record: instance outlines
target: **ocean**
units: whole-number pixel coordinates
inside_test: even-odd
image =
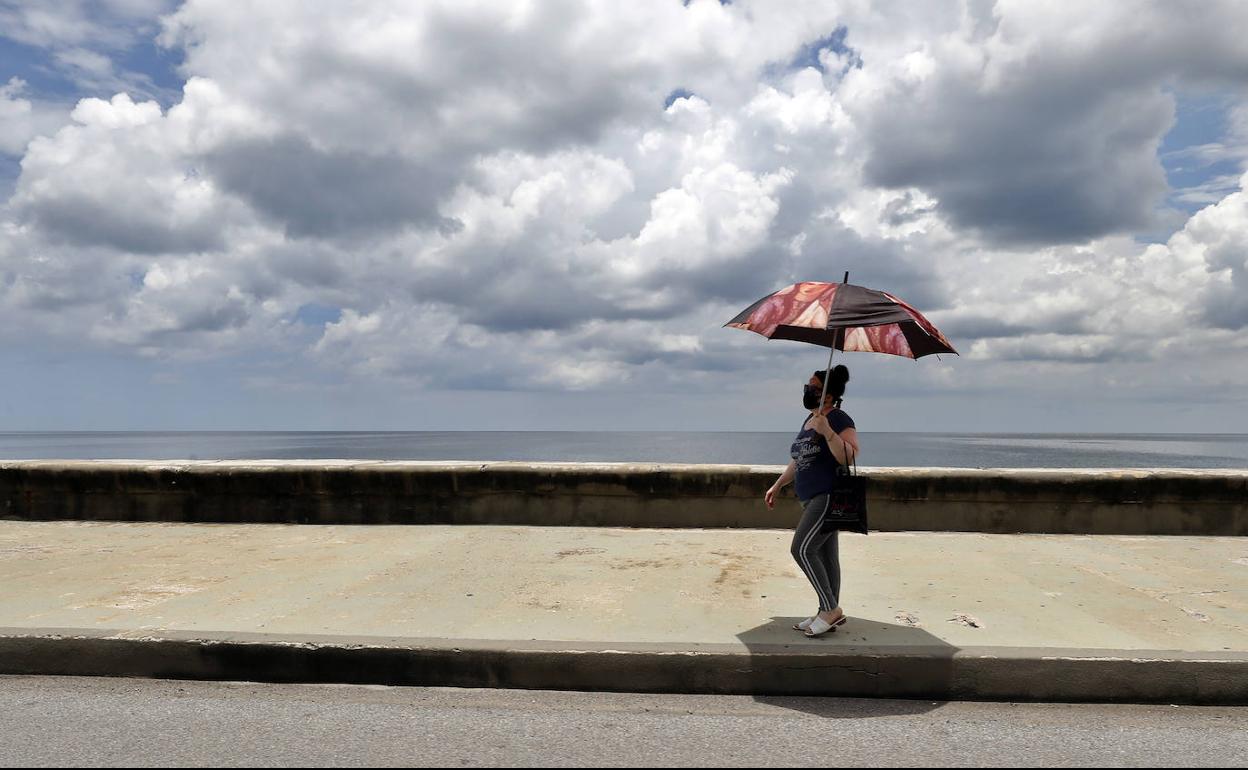
[[[791,433],[761,432],[356,432],[0,432],[0,460],[58,459],[226,460],[231,459],[298,459],[579,461],[754,464],[781,465],[787,463]],[[1248,468],[1248,434],[1055,434],[883,433],[861,432],[863,466],[990,468]]]

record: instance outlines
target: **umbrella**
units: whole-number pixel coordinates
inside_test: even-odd
[[[824,376],[824,397],[827,391],[833,356],[836,350],[885,353],[916,359],[926,355],[957,352],[940,331],[912,306],[889,293],[849,284],[847,271],[843,283],[802,282],[788,286],[760,299],[724,326],[755,332],[769,339],[791,339],[829,347],[828,376]]]

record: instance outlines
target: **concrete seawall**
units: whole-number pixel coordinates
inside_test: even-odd
[[[798,511],[789,489],[773,511],[766,508],[761,497],[783,468],[774,466],[583,463],[323,461],[90,461],[0,462],[0,519],[215,523],[386,524],[478,524],[607,527],[699,528],[791,528]],[[1076,469],[1011,470],[863,468],[870,481],[871,528],[880,531],[957,531],[997,533],[1248,536],[1248,470],[1098,470]]]

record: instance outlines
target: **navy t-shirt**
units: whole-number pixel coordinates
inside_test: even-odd
[[[812,428],[805,428],[805,422],[803,428],[791,446],[791,456],[796,462],[795,492],[798,499],[804,502],[832,490],[836,484],[836,470],[840,465],[829,447],[825,438]],[[849,415],[837,408],[828,413],[828,420],[835,433],[839,434],[846,429],[856,427]]]

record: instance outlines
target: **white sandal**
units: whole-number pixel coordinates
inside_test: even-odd
[[[847,617],[842,614],[839,618],[830,623],[817,616],[804,633],[807,638],[815,638],[831,631],[835,631],[837,627],[846,623]]]
[[[804,632],[808,630],[818,616],[813,616],[792,626],[793,630]]]

